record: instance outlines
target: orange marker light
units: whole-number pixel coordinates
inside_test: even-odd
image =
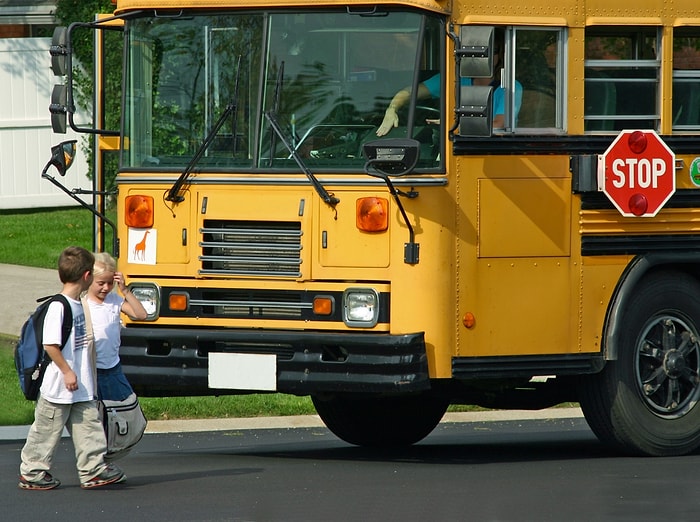
[[[356,205],[356,225],[359,230],[367,232],[380,232],[388,229],[388,200],[384,198],[372,197],[357,198]]]
[[[131,195],[126,197],[125,202],[125,224],[130,227],[139,228],[149,228],[153,226],[154,218],[154,204],[152,196],[138,195]]]
[[[334,301],[332,297],[328,296],[316,296],[313,301],[313,310],[314,314],[319,315],[332,315],[334,306]]]
[[[171,293],[169,296],[169,309],[175,311],[186,311],[188,307],[188,294]]]
[[[475,325],[476,320],[474,314],[471,312],[466,312],[464,316],[462,321],[464,326],[468,329],[472,329]]]

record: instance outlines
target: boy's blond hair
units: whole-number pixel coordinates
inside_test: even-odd
[[[71,246],[64,249],[60,255],[58,261],[58,270],[60,281],[65,284],[68,283],[75,283],[81,280],[85,272],[92,271],[95,260],[93,254],[84,248],[77,246]]]
[[[106,252],[100,252],[94,254],[95,261],[94,266],[94,275],[98,276],[106,272],[115,273],[117,268],[116,261],[111,255]]]

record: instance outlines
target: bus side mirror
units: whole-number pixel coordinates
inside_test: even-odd
[[[69,53],[67,43],[67,27],[56,27],[53,32],[52,41],[49,52],[51,56],[51,69],[55,76],[64,76],[68,74],[68,69],[69,65],[68,58]]]
[[[379,177],[390,176],[402,176],[412,171],[417,163],[419,156],[420,148],[420,144],[417,140],[400,138],[391,138],[372,141],[363,145],[363,152],[367,160],[366,172],[371,175],[375,175],[379,174]],[[371,170],[375,170],[374,174]]]
[[[460,87],[460,94],[459,105],[455,111],[458,118],[458,136],[486,137],[491,136],[493,120],[493,108],[492,103],[493,91],[493,87],[489,86],[474,86],[470,85]]]
[[[61,176],[65,176],[66,172],[73,163],[76,152],[76,140],[72,140],[70,141],[66,141],[52,147],[51,152],[51,158],[45,167],[42,175],[46,173],[49,167],[53,165],[58,171]]]
[[[459,59],[460,69],[459,73],[461,77],[476,78],[489,78],[493,76],[495,48],[494,35],[495,31],[493,26],[462,26],[460,30],[460,44],[456,52]]]

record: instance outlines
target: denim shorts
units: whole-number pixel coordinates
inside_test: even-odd
[[[109,369],[97,369],[98,399],[103,400],[122,401],[132,394],[133,390],[130,385],[122,370],[121,363]]]

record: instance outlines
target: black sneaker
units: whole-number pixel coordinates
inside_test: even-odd
[[[99,475],[85,482],[81,483],[81,488],[86,489],[90,489],[105,486],[111,484],[122,482],[125,480],[125,476],[122,470],[116,466],[112,465],[108,465]]]
[[[60,481],[52,476],[49,472],[45,472],[43,477],[39,480],[31,481],[27,480],[25,477],[21,476],[18,485],[19,489],[36,490],[48,490],[56,488],[60,485]]]

